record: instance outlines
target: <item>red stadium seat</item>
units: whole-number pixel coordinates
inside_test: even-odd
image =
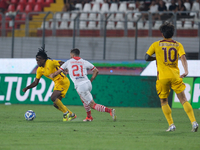
[[[23,12],[24,10],[24,5],[22,4],[18,4],[17,9],[16,7],[16,11],[19,10],[17,11]]]
[[[27,0],[19,0],[19,4],[23,4],[25,6],[27,4]]]
[[[21,20],[26,20],[26,13],[23,13],[21,17]]]
[[[41,12],[42,10],[42,8],[40,4],[36,4],[33,11],[36,12]]]
[[[14,12],[15,10],[15,5],[12,4],[8,6],[8,10],[6,11],[10,12],[8,11]]]
[[[54,3],[54,0],[46,0],[46,2],[42,5],[45,7],[49,7],[51,3]]]
[[[54,0],[46,0],[46,3],[54,3]]]
[[[33,11],[33,8],[31,4],[27,4],[29,5],[26,5],[25,10],[26,13]]]
[[[35,3],[42,5],[43,6],[45,2],[44,0],[37,0],[37,2]]]
[[[26,3],[33,5],[35,5],[36,4],[36,0],[28,0],[28,2]]]
[[[14,4],[16,6],[17,5],[19,0],[11,0],[11,4]]]

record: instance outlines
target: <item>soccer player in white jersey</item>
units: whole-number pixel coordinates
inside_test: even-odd
[[[84,106],[87,113],[87,117],[82,121],[92,121],[93,119],[91,115],[91,110],[90,108],[97,110],[97,111],[110,113],[110,114],[115,122],[116,120],[116,118],[115,109],[111,109],[99,104],[96,104],[93,99],[91,92],[92,88],[92,84],[91,83],[96,77],[98,73],[98,70],[94,65],[87,61],[79,57],[80,53],[80,50],[78,49],[72,49],[70,53],[70,55],[71,59],[70,59],[63,64],[60,68],[60,69],[50,75],[50,77],[54,77],[61,73],[63,71],[67,69],[70,77],[73,82],[75,86],[75,88],[80,97],[82,101]],[[90,80],[88,79],[87,74],[87,69],[91,69],[93,72],[93,74]]]

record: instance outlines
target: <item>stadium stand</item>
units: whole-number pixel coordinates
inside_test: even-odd
[[[99,30],[103,28],[103,24],[101,19],[105,19],[109,14],[111,14],[107,22],[107,30],[122,30],[126,29],[131,30],[135,29],[135,22],[142,13],[140,9],[142,12],[145,7],[138,8],[138,4],[132,1],[130,3],[129,1],[117,3],[106,3],[101,0],[96,0],[89,3],[76,3],[75,7],[79,9],[73,11],[65,13],[61,11],[65,3],[61,0],[44,0],[12,0],[13,4],[8,6],[8,11],[15,11],[17,10],[21,13],[15,18],[18,22],[16,28],[15,35],[22,37],[25,36],[25,22],[27,16],[29,16],[29,31],[28,36],[40,36],[42,31],[43,25],[42,20],[45,14],[37,14],[35,15],[27,13],[34,12],[53,12],[47,18],[45,23],[45,27],[48,31],[54,29],[54,23],[56,30],[61,30],[56,33],[60,33],[64,30],[72,30],[74,27],[74,19],[80,12],[80,16],[77,27],[81,30],[85,30],[84,33],[92,29]],[[194,17],[198,17],[197,13],[192,12],[186,14],[190,14],[182,17],[178,17],[176,22],[176,26],[178,30],[184,30],[197,29],[198,25],[194,21]],[[138,23],[138,29],[143,30],[147,30],[150,28],[149,23],[148,16],[145,20],[141,19]],[[158,30],[159,27],[166,18],[162,20],[157,20],[153,21],[151,26],[153,30]],[[184,4],[187,10],[189,11],[193,9],[197,10],[194,5],[192,5],[186,0]],[[6,28],[10,29],[9,23],[10,19],[8,17],[6,23]],[[171,4],[170,1],[166,1],[167,10]],[[48,32],[47,36],[51,36],[52,32]],[[11,32],[6,35],[11,37]],[[168,15],[168,19],[172,16]],[[19,30],[24,30],[23,33]],[[59,11],[61,13],[55,13]],[[125,22],[127,18],[127,24]],[[196,2],[193,3],[196,5]]]

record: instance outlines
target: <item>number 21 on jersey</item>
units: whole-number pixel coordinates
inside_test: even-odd
[[[168,62],[168,60],[171,62],[173,62],[177,60],[177,50],[173,47],[169,48],[168,52],[166,47],[162,47],[162,49],[164,52],[164,61],[167,62]]]
[[[72,65],[72,70],[73,76],[83,76],[83,66],[81,65]]]

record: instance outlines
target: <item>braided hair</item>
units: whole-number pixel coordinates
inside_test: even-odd
[[[48,52],[44,50],[46,49],[43,47],[37,49],[39,50],[37,54],[36,53],[36,58],[37,56],[41,56],[43,59],[48,60],[46,59],[50,59],[52,58],[48,57],[46,52]]]

